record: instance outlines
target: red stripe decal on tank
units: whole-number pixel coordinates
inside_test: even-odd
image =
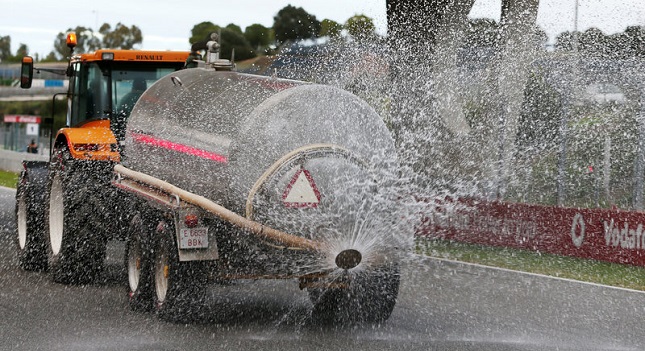
[[[211,160],[222,163],[227,163],[227,157],[219,154],[196,148],[186,145],[177,143],[167,140],[157,138],[149,135],[138,133],[130,133],[135,142],[162,148],[198,157]]]

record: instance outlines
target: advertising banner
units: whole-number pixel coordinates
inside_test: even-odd
[[[431,238],[438,238],[476,244],[524,249],[568,256],[641,266],[645,266],[645,233],[643,229],[645,222],[645,213],[612,209],[569,208],[518,203],[493,202],[471,199],[443,199],[439,200],[425,200],[428,206],[416,231],[416,235]]]

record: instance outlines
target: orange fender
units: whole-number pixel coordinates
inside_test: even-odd
[[[83,160],[108,161],[120,162],[120,155],[118,151],[118,146],[116,138],[110,129],[110,120],[94,120],[86,123],[81,126],[73,128],[62,128],[57,132],[56,141],[62,136],[66,139],[71,156],[75,159]]]

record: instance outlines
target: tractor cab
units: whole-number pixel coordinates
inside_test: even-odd
[[[183,68],[190,52],[101,49],[91,53],[73,54],[73,50],[76,45],[76,37],[73,32],[67,35],[67,44],[72,54],[66,73],[69,79],[67,98],[68,106],[66,120],[66,127],[56,133],[55,147],[67,146],[72,157],[77,159],[116,160],[120,159],[117,143],[121,143],[125,138],[126,123],[131,111],[141,94],[150,86],[165,75]],[[22,59],[21,80],[21,88],[31,88],[33,77],[34,63],[30,56]]]
[[[77,55],[72,57],[68,74],[70,75],[69,95],[69,105],[67,119],[67,125],[73,127],[79,127],[89,121],[98,120],[109,120],[113,132],[120,142],[125,136],[125,122],[140,95],[150,86],[160,78],[172,72],[182,68],[189,53],[177,52],[162,52],[123,50],[99,50],[93,53]]]

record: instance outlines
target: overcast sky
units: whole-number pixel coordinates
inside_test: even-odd
[[[21,42],[27,44],[32,55],[36,53],[42,56],[53,50],[53,43],[58,33],[80,25],[97,29],[103,22],[115,26],[118,21],[128,26],[136,25],[143,31],[144,41],[140,47],[151,50],[188,50],[190,31],[195,24],[206,21],[221,25],[235,23],[243,29],[250,24],[259,23],[269,27],[273,24],[273,16],[282,8],[289,4],[303,8],[321,20],[327,18],[343,23],[354,14],[364,14],[374,19],[378,32],[386,34],[385,0],[237,0],[233,1],[171,0],[118,0],[96,1],[92,4],[88,1],[56,0],[0,0],[0,36],[10,35],[12,42],[11,52],[16,51]],[[593,26],[607,33],[616,33],[631,25],[645,25],[645,0],[579,0],[578,27],[581,31]],[[575,0],[540,0],[538,23],[552,38],[561,31],[573,29]],[[470,17],[487,17],[498,19],[501,0],[477,0]]]

